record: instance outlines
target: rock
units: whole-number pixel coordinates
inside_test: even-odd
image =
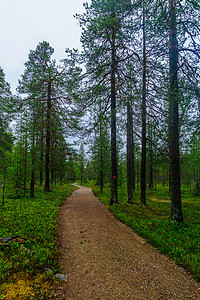
[[[26,239],[27,238],[17,236],[13,236],[11,237],[1,238],[0,241],[2,243],[17,242],[17,243],[21,244],[25,243]]]
[[[21,250],[22,249],[32,254],[35,252],[31,250],[26,248],[27,247],[21,246]]]
[[[10,241],[14,238],[12,237],[8,237],[6,238],[1,238],[0,240],[3,244],[5,241],[5,243]]]
[[[56,274],[55,277],[63,281],[67,281],[67,276],[66,276],[62,274]]]
[[[49,268],[45,268],[45,270],[51,273],[54,273],[52,272],[54,271]]]
[[[0,238],[0,246],[8,246],[11,244],[9,243],[16,242],[19,244],[24,244],[26,240],[26,238],[17,236],[11,236],[13,237]]]
[[[0,244],[2,246],[9,246],[9,243],[2,243],[4,244]]]

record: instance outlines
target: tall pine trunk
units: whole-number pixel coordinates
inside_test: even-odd
[[[100,108],[100,192],[103,192],[103,143],[102,128],[102,120],[101,105]]]
[[[34,195],[35,179],[35,133],[34,128],[35,118],[34,116],[33,126],[33,130],[32,145],[32,159],[31,166],[32,164],[31,176],[30,191],[30,197],[32,197],[33,199]]]
[[[115,59],[116,53],[115,45],[116,31],[116,27],[117,26],[113,25],[112,30],[112,37],[111,58],[111,194],[110,205],[117,204],[118,202],[117,180],[117,158],[116,139],[116,88],[115,83],[116,63],[116,57]],[[113,20],[116,16],[115,13],[112,14]]]
[[[51,82],[49,79],[48,86],[48,91],[47,108],[47,112],[46,137],[46,149],[45,166],[45,184],[44,191],[49,192],[50,190],[50,178],[49,174],[50,168],[50,130],[51,112]]]
[[[24,157],[24,197],[26,194],[26,188],[27,172],[27,142],[28,144],[27,139],[27,119],[26,121],[25,136],[25,142]]]
[[[44,185],[43,184],[43,161],[44,155],[43,150],[44,146],[43,148],[43,142],[44,138],[43,127],[41,130],[41,139],[40,154],[40,186]]]
[[[176,28],[176,13],[175,0],[168,0],[169,8],[169,77],[170,81],[169,92],[169,165],[170,181],[171,203],[171,222],[183,222],[182,208],[181,203],[180,176],[180,165],[179,142],[179,124],[178,101],[178,78],[177,74],[178,66],[178,48]]]
[[[2,203],[4,207],[5,201],[5,186],[6,182],[5,184],[6,178],[6,171],[7,169],[5,165],[6,165],[6,161],[4,157],[4,167],[3,178],[3,182],[2,189],[3,187],[2,198]]]
[[[133,191],[135,191],[136,177],[135,162],[135,149],[134,138],[133,127],[132,130],[132,144],[133,142],[132,146],[133,144],[132,149],[132,169],[133,175],[132,179],[133,185]]]
[[[23,154],[22,149],[22,121],[21,119],[21,123],[20,136],[20,177],[21,179],[22,171],[22,152]]]
[[[51,186],[55,185],[54,184],[54,170],[51,170]]]
[[[153,139],[152,134],[152,128],[150,124],[149,133],[149,188],[152,192],[153,190],[153,144],[152,137]]]
[[[133,202],[133,187],[134,181],[133,158],[133,126],[132,111],[131,107],[130,102],[131,101],[127,100],[127,202],[132,204]]]
[[[145,21],[145,5],[144,0],[143,1],[143,78],[142,97],[142,145],[141,164],[141,205],[144,206],[146,205],[146,42]]]

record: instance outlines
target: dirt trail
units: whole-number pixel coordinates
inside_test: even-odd
[[[74,192],[67,200],[61,209],[60,220],[61,250],[61,265],[63,269],[63,274],[68,276],[67,282],[63,284],[63,290],[62,295],[56,297],[56,299],[139,299],[175,299],[200,299],[200,284],[196,283],[185,271],[145,242],[145,240],[140,237],[129,228],[114,218],[104,205],[94,196],[90,188],[79,187],[81,188]]]

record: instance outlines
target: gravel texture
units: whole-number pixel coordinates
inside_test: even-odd
[[[200,299],[200,284],[195,281],[188,273],[168,258],[160,253],[135,233],[129,228],[114,218],[108,210],[93,194],[91,188],[79,187],[67,200],[61,208],[59,223],[61,246],[61,258],[60,263],[63,269],[62,274],[66,275],[67,279],[66,283],[62,283],[54,299],[146,299],[184,299]]]

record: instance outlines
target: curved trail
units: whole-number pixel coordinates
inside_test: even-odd
[[[90,188],[79,187],[67,200],[61,209],[60,217],[61,253],[61,265],[63,269],[63,274],[67,275],[67,282],[63,284],[62,295],[56,297],[56,299],[134,299],[146,300],[147,299],[200,299],[200,284],[196,283],[184,270],[151,246],[129,228],[114,218],[104,205],[94,196]]]

